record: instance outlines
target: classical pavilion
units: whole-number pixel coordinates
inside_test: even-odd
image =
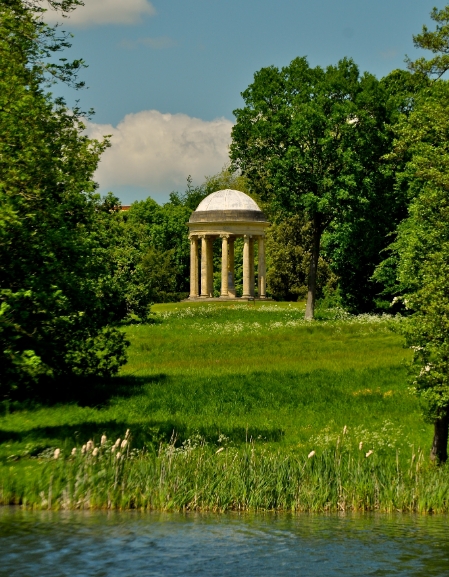
[[[190,289],[189,300],[204,299],[213,299],[213,241],[218,238],[222,238],[221,281],[221,293],[220,300],[236,298],[234,279],[234,243],[236,238],[243,237],[244,241],[243,254],[243,300],[253,300],[255,295],[255,243],[258,242],[258,298],[266,299],[265,231],[269,225],[264,214],[254,200],[243,192],[227,189],[215,192],[206,197],[192,214],[188,223],[191,246]]]

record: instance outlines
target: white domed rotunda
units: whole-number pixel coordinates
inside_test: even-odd
[[[243,237],[244,241],[243,256],[243,300],[253,300],[255,295],[255,279],[254,244],[258,242],[258,298],[266,299],[265,232],[269,225],[264,214],[253,199],[241,191],[227,189],[215,192],[206,197],[192,214],[188,223],[191,245],[190,300],[213,298],[213,241],[218,238],[222,238],[221,289],[220,300],[236,298],[234,279],[234,243],[236,238]]]

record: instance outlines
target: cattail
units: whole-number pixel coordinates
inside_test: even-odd
[[[373,450],[369,450],[366,454],[366,458],[367,458],[371,455],[372,455],[374,451]]]
[[[316,453],[313,449],[308,455],[308,457],[309,459],[313,457],[313,455],[314,457]]]
[[[121,443],[121,439],[119,438],[118,438],[115,443],[116,448],[118,448],[119,447]]]
[[[54,459],[58,459],[59,457],[61,452],[59,448],[57,448],[54,452]]]
[[[122,455],[121,454],[120,452],[117,452],[116,457],[116,459],[120,459]]]
[[[111,452],[114,453],[116,451],[117,447],[115,444],[114,444],[111,449]]]
[[[125,435],[125,439],[128,439],[130,435],[130,429],[127,429]]]
[[[106,435],[102,435],[101,440],[101,445],[103,445],[107,442],[107,438]]]
[[[86,445],[85,443],[82,447],[82,451],[81,449],[82,454],[85,454],[86,452]]]
[[[77,452],[77,448],[75,447],[74,447],[71,452],[71,455],[74,456],[75,456]]]
[[[363,442],[360,442],[359,445],[359,450],[362,450],[363,446]]]
[[[92,440],[89,440],[86,445],[86,450],[89,451],[93,449],[94,448],[94,444]]]
[[[343,429],[343,435],[346,435],[347,433],[347,429],[348,431],[346,424]]]
[[[125,438],[121,443],[121,449],[125,449],[128,443],[127,439]]]
[[[94,448],[94,449],[92,453],[92,454],[94,457],[98,455],[99,451],[99,449],[98,448]]]

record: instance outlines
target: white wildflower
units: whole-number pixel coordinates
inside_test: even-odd
[[[121,443],[121,449],[125,449],[128,443],[127,439],[125,438]]]
[[[71,455],[74,456],[75,456],[77,452],[77,448],[75,447],[74,447],[71,452]]]
[[[94,444],[92,440],[89,440],[86,445],[86,450],[89,451],[93,449],[94,448]]]
[[[315,456],[316,453],[313,449],[308,455],[308,457],[309,459]]]
[[[101,445],[103,445],[107,442],[107,438],[106,435],[102,435],[101,440]]]
[[[346,435],[348,430],[347,426],[345,425],[343,429],[343,435]]]
[[[359,450],[361,451],[363,447],[363,442],[360,442],[359,445]]]
[[[120,459],[122,455],[120,452],[117,452],[116,457],[116,459]]]
[[[98,448],[94,448],[94,449],[92,453],[92,454],[94,457],[98,455],[99,451],[99,449]]]
[[[373,450],[369,450],[366,454],[366,458],[367,458],[375,452]]]
[[[58,459],[59,457],[61,452],[59,448],[57,448],[54,452],[54,459]]]
[[[432,367],[430,364],[427,364],[425,367],[421,368],[419,375],[419,376],[423,376],[425,374],[430,372]]]

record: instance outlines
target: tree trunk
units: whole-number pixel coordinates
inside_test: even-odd
[[[313,223],[313,233],[310,262],[308,280],[308,294],[305,315],[305,320],[313,320],[314,315],[316,292],[317,273],[320,250],[320,245],[322,230],[318,218],[314,216]]]
[[[442,410],[439,416],[434,423],[434,436],[430,459],[439,463],[443,463],[447,461],[448,454],[447,451],[448,436],[449,420],[449,411],[448,408]]]

